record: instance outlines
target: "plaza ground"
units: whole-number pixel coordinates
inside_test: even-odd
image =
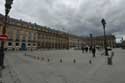
[[[125,74],[125,65],[124,67],[125,61],[125,50],[119,49],[113,49],[114,53],[115,51],[115,55],[113,58],[113,65],[107,65],[107,57],[105,56],[101,56],[101,54],[105,51],[97,51],[95,59],[94,57],[93,59],[91,53],[83,53],[79,50],[45,50],[29,51],[23,52],[25,51],[21,51],[11,52],[13,51],[6,52],[5,62],[6,64],[6,69],[2,71],[2,79],[4,82],[5,83],[125,83],[125,78],[124,80]],[[92,64],[89,63],[89,60],[92,60]],[[74,60],[75,58],[76,62],[74,64]]]

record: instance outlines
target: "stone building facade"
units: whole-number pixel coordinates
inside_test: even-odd
[[[85,41],[83,41],[83,37],[78,36],[71,34],[69,34],[69,48],[76,47],[80,48],[84,45],[86,45]]]
[[[20,20],[12,19],[13,18],[9,19],[8,20],[8,21],[6,29],[6,33],[8,36],[8,41],[5,41],[5,45],[4,45],[7,50],[25,50],[32,49],[30,50],[35,49],[37,48],[37,40],[38,36],[37,31],[35,28],[34,30],[35,26],[34,25],[34,29],[33,27],[29,24]],[[0,16],[0,22],[1,20],[0,25],[0,32],[2,35],[2,29],[4,25],[3,20],[4,19],[3,16]]]
[[[83,42],[84,40],[88,46],[92,46],[91,45],[95,46],[99,46],[104,47],[104,37],[102,36],[95,36],[97,37],[92,37],[92,39],[89,37],[83,38]],[[114,48],[115,46],[116,48],[116,39],[114,35],[108,35],[106,36],[107,42],[106,40],[107,46]]]
[[[24,21],[11,18],[8,17],[8,19],[6,32],[7,36],[8,34],[9,40],[5,42],[5,48],[8,50],[26,50],[43,49],[68,49],[73,47],[77,47],[81,48],[82,46],[86,46],[86,45],[90,46],[91,44],[91,39],[88,37],[82,37],[71,34],[64,32],[56,30],[43,26],[38,25],[34,23],[35,24],[27,22]],[[92,40],[92,44],[95,45],[103,46],[104,48],[104,40],[103,36],[99,36],[97,37],[93,37]],[[108,36],[107,37],[107,45],[111,47],[115,47],[115,37],[111,35],[110,35]],[[2,34],[2,29],[4,25],[4,16],[0,14],[0,34]]]
[[[8,35],[9,40],[5,42],[5,45],[4,45],[7,50],[29,50],[45,48],[50,49],[68,49],[69,47],[69,38],[67,33],[59,31],[52,29],[42,26],[35,24],[29,23],[24,21],[11,18],[8,17],[8,21],[6,30],[6,34]],[[2,35],[2,29],[4,25],[3,20],[4,20],[4,16],[2,15],[0,15],[0,32]]]
[[[38,48],[42,48],[55,49],[68,49],[68,43],[69,45],[68,40],[68,34],[67,34],[63,32],[48,28],[43,28],[45,29],[41,28],[42,29],[38,30]]]

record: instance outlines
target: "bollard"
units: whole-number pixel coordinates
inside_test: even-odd
[[[76,59],[73,59],[73,63],[76,63]]]
[[[93,61],[89,60],[89,64],[92,64],[92,62]]]
[[[111,56],[107,58],[107,63],[108,65],[112,65],[112,57]]]
[[[60,63],[62,63],[62,59],[60,59]]]
[[[50,59],[48,57],[48,62],[50,62]]]

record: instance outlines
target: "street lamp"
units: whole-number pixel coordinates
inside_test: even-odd
[[[106,40],[107,42],[106,35],[105,29],[106,25],[106,22],[104,18],[101,20],[102,26],[103,24],[104,34],[104,44],[105,52],[105,56],[108,56],[107,44]]]
[[[92,50],[93,43],[92,42],[92,38],[93,36],[91,32],[90,37],[90,42],[91,40],[90,46],[90,50]]]
[[[13,0],[6,0],[5,5],[5,11],[4,24],[2,31],[3,36],[6,32],[7,18],[10,11]],[[0,53],[0,64],[1,68],[4,68],[4,41],[1,42]]]

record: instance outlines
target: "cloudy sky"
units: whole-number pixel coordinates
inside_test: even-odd
[[[72,33],[79,35],[88,35],[91,33],[95,35],[102,35],[103,33],[103,29],[100,21],[101,21],[102,18],[105,18],[107,23],[107,28],[106,26],[107,34],[115,34],[119,37],[123,36],[125,33],[125,0],[14,0],[11,11],[9,15],[12,17],[25,20],[30,22],[34,22],[44,26],[47,26],[55,29],[62,30],[67,32]],[[4,6],[5,0],[0,0],[0,13],[4,14]]]

